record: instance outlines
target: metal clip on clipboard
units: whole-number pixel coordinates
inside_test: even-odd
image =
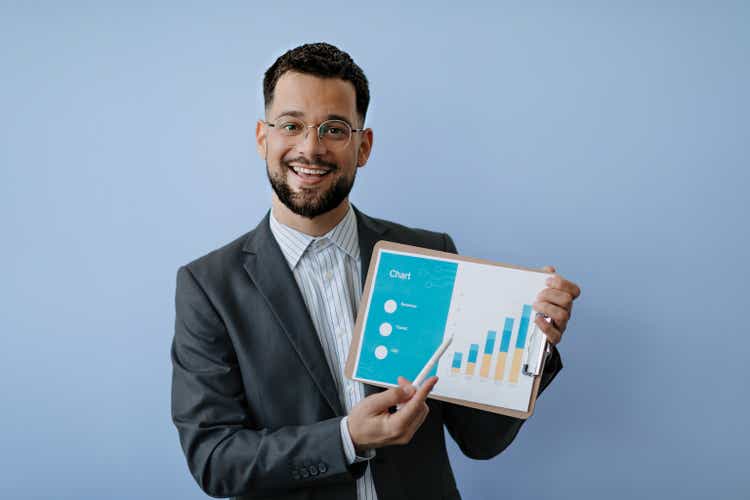
[[[523,373],[528,376],[536,376],[540,374],[546,357],[551,353],[550,345],[546,340],[546,336],[541,332],[535,323],[534,327],[529,339],[529,347],[523,365]],[[544,318],[547,322],[551,322],[551,319],[545,316]]]

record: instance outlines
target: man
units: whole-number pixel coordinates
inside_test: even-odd
[[[172,349],[173,375],[172,414],[191,473],[205,493],[216,497],[307,499],[360,499],[460,498],[446,453],[444,425],[467,456],[483,460],[499,454],[514,438],[524,421],[425,398],[438,380],[433,376],[418,391],[402,378],[399,387],[385,390],[349,380],[342,375],[357,308],[374,243],[380,239],[457,252],[449,235],[411,228],[364,215],[347,200],[358,169],[366,165],[373,143],[373,130],[363,127],[370,96],[366,76],[347,54],[328,44],[306,44],[285,53],[267,70],[264,80],[265,118],[256,124],[257,151],[266,163],[268,177],[273,188],[272,208],[253,231],[179,269],[177,276],[175,333]],[[555,274],[533,307],[554,321],[536,320],[553,344],[558,343],[569,318],[573,300],[580,292],[576,285]],[[562,365],[556,348],[543,375],[542,389],[548,385]]]

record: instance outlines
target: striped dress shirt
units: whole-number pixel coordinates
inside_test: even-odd
[[[362,383],[350,380],[344,376],[345,365],[362,290],[360,252],[356,216],[350,204],[349,209],[343,219],[325,235],[314,237],[296,230],[279,222],[271,211],[270,228],[292,271],[312,320],[334,380],[342,405],[348,413],[354,405],[364,397],[364,387]],[[363,476],[356,483],[358,500],[377,500],[371,467],[367,467]],[[350,463],[366,460],[375,455],[372,449],[366,457],[357,457],[347,426],[347,417],[343,418],[340,426],[345,455]]]

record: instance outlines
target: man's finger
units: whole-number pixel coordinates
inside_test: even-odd
[[[546,288],[537,295],[536,300],[542,302],[549,302],[565,309],[571,312],[573,298],[571,294],[561,290],[550,288]]]
[[[574,299],[580,296],[581,291],[579,287],[574,283],[565,279],[561,275],[556,274],[547,278],[546,282],[549,287],[554,288],[570,293]]]
[[[533,309],[549,317],[553,320],[554,324],[561,332],[565,330],[571,314],[565,309],[556,305],[546,302],[537,301],[533,303]]]
[[[439,380],[437,376],[432,376],[423,382],[417,391],[413,398],[415,401],[424,402],[429,394],[435,386]]]
[[[548,340],[551,344],[556,345],[561,341],[562,333],[552,324],[547,322],[543,317],[537,316],[535,319],[535,323],[545,334]]]
[[[394,439],[396,443],[401,444],[407,443],[416,432],[426,419],[429,412],[429,407],[425,400],[426,396],[432,389],[437,381],[437,377],[432,377],[421,387],[419,396],[416,394],[394,414],[390,416],[389,425],[392,430]]]
[[[421,406],[425,401],[427,396],[432,390],[438,381],[438,377],[434,376],[424,381],[424,382],[418,390],[407,403],[402,405],[399,410],[392,417],[399,421],[404,422],[413,420],[421,410]]]
[[[415,392],[414,387],[410,384],[393,388],[369,396],[362,400],[361,404],[363,404],[368,413],[373,415],[382,413],[386,411],[391,407],[408,400],[413,396]]]
[[[556,270],[554,266],[544,266],[542,269],[543,271],[548,272],[554,273]]]
[[[414,388],[410,381],[404,377],[400,376],[396,378],[399,385],[399,386],[404,387],[408,386]]]

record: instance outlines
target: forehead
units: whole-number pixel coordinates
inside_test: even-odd
[[[272,119],[277,117],[286,112],[301,112],[304,118],[312,120],[322,120],[331,114],[349,118],[350,122],[354,122],[356,115],[356,92],[353,83],[337,78],[324,78],[290,71],[285,73],[278,79],[274,92],[274,96],[269,109],[269,114]]]

